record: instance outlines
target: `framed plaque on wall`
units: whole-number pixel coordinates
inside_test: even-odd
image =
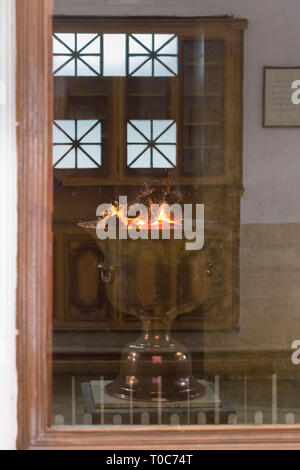
[[[300,67],[264,67],[263,107],[263,127],[300,127],[300,105],[295,102],[300,101],[300,81]]]

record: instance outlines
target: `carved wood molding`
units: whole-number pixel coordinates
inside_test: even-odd
[[[31,450],[53,449],[70,450],[74,449],[83,450],[117,450],[137,449],[148,450],[164,449],[169,450],[208,450],[230,450],[255,449],[260,450],[299,449],[300,443],[299,426],[293,425],[259,425],[248,426],[226,425],[209,425],[207,426],[180,426],[172,428],[165,426],[140,426],[135,428],[129,427],[124,431],[119,428],[106,428],[106,431],[99,431],[92,428],[78,429],[71,428],[59,429],[52,428],[38,440]]]
[[[17,326],[19,333],[17,341],[17,359],[19,388],[18,405],[18,416],[19,430],[17,444],[19,448],[29,448],[48,425],[50,393],[51,356],[52,274],[52,238],[51,234],[52,214],[52,166],[49,157],[49,148],[52,123],[52,100],[51,57],[52,0],[17,0],[17,85],[18,157],[18,268],[17,309]]]

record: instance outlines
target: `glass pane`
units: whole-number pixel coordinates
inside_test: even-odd
[[[154,50],[157,52],[161,52],[161,50],[165,47],[169,47],[171,40],[174,36],[171,34],[155,34],[154,37]],[[171,45],[171,50],[175,51],[173,52],[164,52],[167,53],[177,53],[176,44],[172,46]]]
[[[143,154],[147,151],[147,146],[139,144],[138,145],[134,144],[129,144],[127,148],[128,155],[127,162],[130,167],[135,161],[136,161],[140,159]],[[146,168],[150,168],[150,159],[146,166]]]
[[[63,158],[57,159],[55,154],[55,161],[56,159],[55,168],[58,169],[71,169],[75,168],[75,150],[73,149],[69,151],[68,151],[66,155]],[[66,151],[65,148],[59,153],[65,154]],[[55,152],[57,151],[55,148]]]
[[[155,37],[155,49],[158,54],[175,54],[175,56],[178,52],[178,41],[177,37],[173,37],[173,35],[160,35],[156,34]]]
[[[130,168],[171,168],[176,166],[176,123],[171,120],[132,120],[127,125],[127,137],[128,141],[127,150],[127,163]],[[144,149],[148,148],[149,152],[143,153],[143,158],[139,157],[140,148]],[[143,142],[147,142],[147,147],[133,144],[134,143]],[[165,143],[173,144],[175,145],[160,145]]]
[[[57,37],[54,36],[53,39],[53,53],[70,54],[71,52],[71,51],[67,46],[66,44],[61,41],[59,41]]]
[[[144,54],[146,49],[148,52],[152,51],[153,47],[152,46],[152,34],[133,34],[132,37],[133,41],[130,42],[130,47],[133,49],[130,49],[130,53],[141,52],[138,46],[138,45],[142,47],[144,51]]]
[[[143,65],[149,61],[150,62],[149,56],[145,55],[141,55],[143,56],[134,57],[130,57],[129,60],[129,74],[133,74],[134,75],[136,71],[142,67]]]
[[[81,139],[81,144],[87,143],[89,144],[94,143],[101,142],[101,125],[99,122],[95,127],[88,131]]]
[[[77,162],[77,167],[82,169],[87,168],[97,168],[100,164],[101,166],[101,147],[93,146],[80,146],[82,148],[78,149]],[[89,158],[89,156],[91,157],[93,158]]]
[[[81,50],[81,54],[100,54],[100,46],[101,38],[98,36],[96,39],[84,46],[84,49]]]
[[[144,54],[148,53],[149,55],[149,51],[148,49],[142,41],[142,43],[138,40],[135,39],[135,36],[130,35],[128,40],[129,42],[129,54]]]
[[[72,56],[57,56],[53,57],[53,71],[55,75],[60,76],[73,76],[75,73],[75,60],[70,57]]]
[[[161,77],[167,76],[171,76],[173,75],[173,71],[168,68],[164,65],[163,61],[154,60],[154,75],[158,77],[163,76]]]
[[[101,142],[101,123],[98,122],[100,121],[94,120],[81,120],[77,122],[77,136],[81,143],[94,143]]]
[[[154,149],[153,152],[153,167],[156,168],[172,168],[173,165],[161,154],[164,152],[160,153],[159,153],[157,149]]]
[[[242,64],[240,23],[229,18],[215,22],[194,19],[158,21],[153,32],[149,21],[130,19],[102,21],[86,18],[88,1],[76,3],[76,11],[82,3],[83,14],[74,20],[61,17],[54,25],[54,65],[53,184],[53,373],[52,424],[70,426],[121,426],[126,433],[129,426],[196,426],[300,423],[299,366],[300,351],[299,292],[300,261],[299,252],[300,229],[297,220],[297,150],[281,147],[274,128],[270,140],[267,129],[244,129],[247,151],[242,155]],[[280,177],[274,180],[274,154]],[[245,99],[244,112],[249,122],[249,102]],[[261,88],[261,77],[254,77],[256,87]]]
[[[172,73],[177,74],[178,71],[177,66],[177,57],[171,57],[160,55],[159,56],[159,61],[167,67],[167,70],[171,71]]]
[[[85,144],[87,145],[82,145],[80,146],[80,150],[90,157],[90,158],[94,163],[95,166],[100,166],[101,164],[101,146],[99,145]]]
[[[184,67],[183,102],[184,126],[183,131],[184,171],[186,175],[196,174],[206,176],[221,175],[224,170],[224,157],[223,152],[224,144],[224,43],[220,40],[183,40],[183,61]]]
[[[109,76],[124,76],[126,73],[126,55],[125,51],[126,43],[126,39],[125,34],[103,34],[104,54],[104,75]]]
[[[128,128],[131,133],[131,130],[136,130],[136,132],[145,140],[146,138],[146,140],[151,138],[151,121],[149,120],[131,120],[129,124],[128,123]]]
[[[157,144],[155,148],[157,151],[165,157],[166,163],[169,162],[170,165],[166,166],[169,167],[173,165],[176,165],[176,146],[174,145],[159,145]]]
[[[77,62],[77,74],[80,76],[97,76],[97,70],[95,70],[95,68],[97,69],[98,67],[98,74],[99,72],[99,66],[98,62],[96,58],[91,58],[83,56]]]
[[[151,166],[151,156],[150,149],[146,149],[137,159],[133,159],[136,161],[133,161],[130,165],[131,168],[150,168]]]
[[[58,47],[58,42],[59,42],[64,45],[64,47],[68,49],[70,52],[75,51],[75,36],[77,36],[73,33],[57,33],[56,32],[55,37],[57,40],[55,42],[55,46],[54,53],[63,52],[63,53],[66,51],[61,51],[55,48],[57,47]]]
[[[158,142],[163,142],[176,143],[176,124],[171,120],[154,120],[153,123],[153,138]]]
[[[154,76],[159,77],[176,75],[178,72],[178,38],[173,34],[136,34],[128,36],[129,52],[128,56],[129,64],[129,74],[136,76]]]
[[[61,145],[57,146],[54,146],[53,149],[53,164],[55,167],[57,163],[66,155],[71,151],[72,147],[72,145]],[[75,160],[72,167],[73,168],[75,164]]]
[[[127,128],[127,142],[130,143],[143,143],[147,142],[146,135],[143,133],[139,132],[138,128],[133,127],[130,123],[128,123]]]
[[[56,143],[64,142],[66,143],[70,141],[75,139],[75,132],[76,124],[74,120],[56,120],[54,121],[53,132],[53,142]]]
[[[77,168],[99,168],[101,165],[101,123],[96,120],[55,120],[53,127],[53,164],[56,169]],[[72,152],[66,152],[72,148]],[[68,145],[72,142],[72,146]]]
[[[76,35],[77,43],[77,52],[79,52],[85,54],[90,53],[99,54],[100,52],[100,45],[99,36],[96,34],[84,34],[80,33]]]
[[[152,74],[152,60],[147,60],[143,65],[134,69],[132,73],[133,76],[151,76]],[[132,62],[131,63],[132,65]]]
[[[57,76],[98,76],[101,72],[101,37],[99,34],[77,33],[55,33],[53,36],[53,73]]]

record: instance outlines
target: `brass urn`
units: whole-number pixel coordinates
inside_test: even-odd
[[[190,290],[186,289],[187,279],[195,274],[195,252],[185,250],[185,240],[172,239],[143,239],[133,240],[129,238],[125,240],[115,239],[97,240],[104,255],[104,262],[99,265],[102,281],[106,283],[108,297],[112,305],[120,311],[138,317],[142,325],[142,332],[139,338],[125,347],[121,355],[119,376],[105,388],[108,394],[121,399],[131,399],[135,401],[152,402],[183,401],[200,397],[205,394],[205,387],[193,377],[190,354],[187,348],[173,339],[170,330],[173,319],[180,314],[190,312],[198,306],[208,293],[210,280],[209,276],[203,276],[203,282],[199,286],[197,294],[193,296]],[[95,234],[96,224],[83,223],[79,224]],[[201,263],[206,270],[207,261],[203,252]],[[199,269],[199,260],[196,268]]]

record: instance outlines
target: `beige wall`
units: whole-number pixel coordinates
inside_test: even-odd
[[[206,332],[204,344],[206,349],[248,350],[289,350],[293,341],[300,338],[300,224],[245,224],[241,226],[240,271],[240,329],[236,332]]]

